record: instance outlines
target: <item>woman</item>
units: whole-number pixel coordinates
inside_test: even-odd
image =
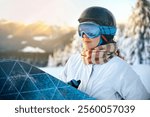
[[[69,82],[73,79],[78,80],[82,81],[81,82],[78,88],[80,90],[97,99],[148,99],[150,96],[147,92],[141,81],[139,77],[131,68],[125,61],[116,55],[117,50],[116,48],[116,44],[113,40],[113,38],[116,32],[116,24],[115,19],[113,15],[110,11],[105,8],[99,7],[90,7],[83,11],[78,21],[79,21],[78,31],[80,38],[81,36],[82,44],[82,48],[83,46],[81,53],[78,53],[70,57],[61,75],[61,79],[65,82]]]

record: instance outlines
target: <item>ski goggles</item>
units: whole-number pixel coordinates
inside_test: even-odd
[[[84,33],[88,38],[92,39],[97,37],[101,35],[115,35],[116,31],[116,27],[114,26],[101,26],[95,23],[91,22],[82,22],[84,23],[80,23],[78,27],[78,32],[80,37],[84,37],[83,36]]]

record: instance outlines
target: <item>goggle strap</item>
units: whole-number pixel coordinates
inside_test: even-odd
[[[101,35],[101,36],[104,41],[108,43],[108,41],[104,35]]]

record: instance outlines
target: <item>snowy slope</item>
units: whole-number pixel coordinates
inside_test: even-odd
[[[59,78],[59,76],[63,68],[64,67],[40,67],[40,69],[48,73],[57,78]]]

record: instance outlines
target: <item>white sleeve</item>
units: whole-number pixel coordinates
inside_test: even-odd
[[[68,76],[72,69],[72,61],[74,61],[74,55],[72,55],[68,60],[66,64],[61,72],[59,76],[60,80],[64,81],[62,82],[67,82],[71,80],[68,78]]]
[[[138,75],[129,67],[128,66],[125,70],[124,68],[124,72],[120,77],[118,84],[115,85],[118,85],[118,93],[125,99],[131,100],[134,99],[132,100],[137,99],[148,99],[150,98],[150,94],[148,94],[148,93],[140,79]]]

